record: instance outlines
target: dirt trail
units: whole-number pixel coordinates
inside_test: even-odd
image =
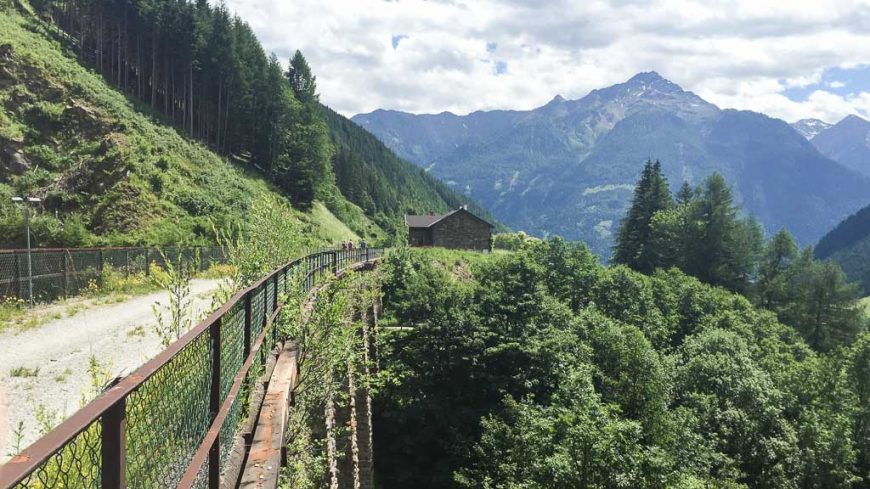
[[[161,350],[160,339],[154,330],[155,320],[152,305],[159,302],[166,316],[167,292],[158,292],[134,297],[124,302],[93,307],[72,316],[51,321],[37,328],[18,333],[8,331],[0,334],[0,464],[8,459],[19,438],[16,432],[20,422],[24,422],[19,448],[24,448],[39,436],[41,422],[37,418],[52,418],[55,424],[71,414],[80,407],[82,397],[92,391],[88,369],[92,355],[110,372],[112,377],[128,374]],[[212,298],[221,281],[195,279],[190,285],[195,320],[201,318],[210,310]],[[35,376],[12,377],[10,371],[19,367],[30,369],[40,368]]]

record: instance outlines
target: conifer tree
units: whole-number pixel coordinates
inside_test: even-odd
[[[732,190],[720,174],[714,173],[704,181],[703,194],[699,202],[697,219],[701,222],[701,232],[697,237],[699,257],[695,261],[699,268],[692,273],[705,282],[726,287],[732,290],[743,290],[745,286],[745,272],[740,259],[742,243],[738,239],[739,226],[737,217],[738,209],[733,203]]]
[[[626,265],[636,270],[647,273],[652,272],[657,266],[654,249],[651,245],[651,223],[655,214],[660,211],[664,211],[673,208],[673,199],[664,176],[662,175],[660,163],[648,160],[645,164],[641,177],[635,189],[631,205],[625,218],[622,222],[617,236],[613,259],[617,263]]]
[[[695,197],[695,191],[691,187],[687,181],[683,181],[683,182],[677,194],[676,199],[676,203],[679,205],[683,205],[687,204],[692,201]]]
[[[789,299],[789,292],[787,272],[793,261],[797,258],[799,250],[791,234],[785,229],[781,229],[765,244],[759,268],[759,278],[757,291],[758,301],[761,306],[777,312]]]
[[[315,102],[319,99],[316,93],[316,79],[301,51],[297,49],[290,61],[288,70],[286,75],[293,90],[297,98],[305,104]]]

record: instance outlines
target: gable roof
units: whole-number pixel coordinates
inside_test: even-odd
[[[409,228],[429,228],[442,221],[458,213],[464,213],[486,224],[491,228],[495,227],[491,223],[477,216],[469,211],[464,206],[443,215],[405,215],[405,221]]]
[[[405,220],[408,227],[415,228],[426,228],[444,217],[441,215],[406,215]]]

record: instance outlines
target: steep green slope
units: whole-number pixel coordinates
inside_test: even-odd
[[[398,157],[378,139],[352,121],[324,106],[322,112],[335,148],[333,164],[337,185],[347,199],[360,207],[382,227],[394,234],[398,227],[403,226],[402,216],[406,213],[430,213],[445,212],[466,204],[476,214],[494,223],[494,219],[487,211],[467,197],[454,191],[447,185],[431,176],[425,171]]]
[[[816,256],[821,259],[831,259],[839,264],[850,280],[860,282],[865,293],[870,293],[870,206],[867,206],[843,221],[821,239],[815,249]]]
[[[34,221],[34,236],[37,246],[201,242],[213,240],[213,227],[226,230],[244,226],[246,213],[254,201],[287,202],[275,188],[254,172],[230,163],[202,145],[189,140],[146,113],[146,109],[106,85],[101,76],[81,66],[60,32],[29,15],[19,3],[15,9],[7,2],[0,2],[0,187],[0,247],[18,246],[24,241],[20,210],[9,203],[12,195],[36,195],[44,200]],[[322,229],[328,210],[317,204],[307,214],[287,208],[285,221],[304,227],[306,233],[322,242],[354,237],[350,231],[334,224]],[[353,216],[358,230],[374,229],[358,208],[344,202],[346,213]]]

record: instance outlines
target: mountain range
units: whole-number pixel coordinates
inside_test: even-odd
[[[735,187],[738,203],[759,219],[769,233],[786,226],[803,245],[813,244],[845,217],[870,202],[870,179],[826,156],[787,123],[756,112],[721,109],[653,72],[639,73],[624,83],[593,91],[578,101],[557,96],[545,105],[529,111],[482,111],[460,116],[446,112],[422,116],[385,109],[355,116],[351,119],[377,136],[390,148],[481,203],[506,225],[541,236],[553,234],[585,241],[599,254],[608,258],[614,235],[627,206],[645,160],[658,159],[674,190],[684,181],[695,185],[712,172],[720,172]]]
[[[796,122],[792,126],[812,143],[820,153],[837,162],[870,177],[870,122],[855,115],[849,115],[833,126],[822,121],[807,119]]]

